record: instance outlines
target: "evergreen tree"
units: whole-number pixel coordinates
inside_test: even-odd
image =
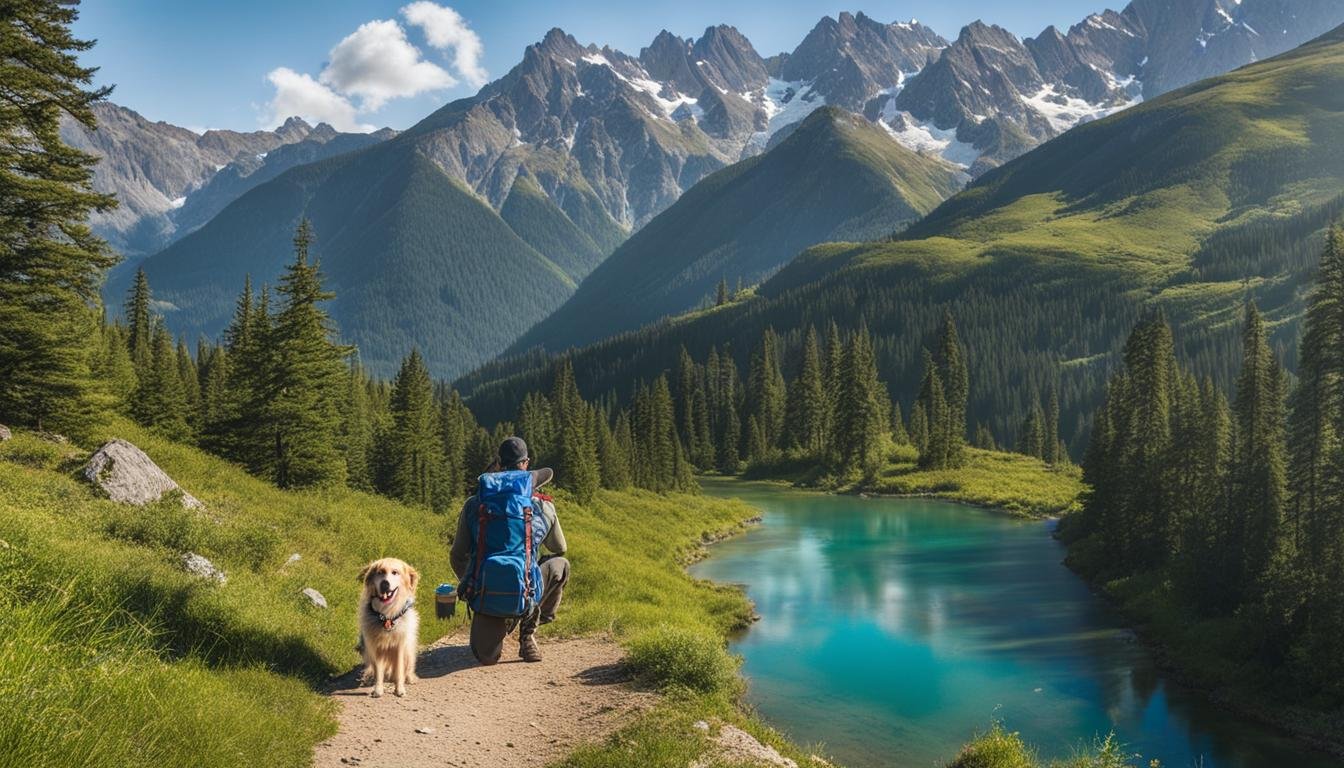
[[[128,326],[128,349],[138,375],[146,375],[151,366],[154,319],[151,309],[151,290],[145,273],[142,267],[137,270],[135,280],[126,300],[124,312]]]
[[[786,388],[779,361],[778,337],[773,329],[766,327],[759,345],[752,357],[747,386],[747,395],[750,408],[748,415],[755,417],[760,433],[759,450],[764,451],[759,455],[750,455],[751,459],[759,459],[772,452],[779,443],[786,409]]]
[[[916,450],[919,455],[923,455],[929,450],[930,432],[927,409],[918,398],[912,409],[909,424],[909,433],[910,443]]]
[[[1042,457],[1046,463],[1053,465],[1061,463],[1064,457],[1060,449],[1059,426],[1059,403],[1057,386],[1052,384],[1049,391],[1048,404],[1043,415],[1043,434]]]
[[[132,415],[141,423],[152,428],[171,439],[184,440],[190,435],[186,418],[187,404],[179,371],[176,350],[167,329],[159,322],[152,333],[150,363],[146,374],[140,381],[132,402]]]
[[[1262,318],[1254,304],[1247,305],[1243,337],[1243,359],[1233,411],[1236,426],[1231,465],[1231,499],[1239,510],[1240,523],[1234,531],[1233,541],[1241,555],[1239,572],[1240,596],[1246,598],[1267,573],[1280,544],[1286,501],[1286,469],[1284,461],[1283,410],[1284,375],[1269,346]]]
[[[267,373],[262,389],[265,404],[257,409],[265,414],[264,433],[271,449],[266,468],[274,482],[282,488],[345,483],[345,459],[336,443],[341,423],[340,408],[345,372],[344,358],[350,351],[334,343],[330,319],[318,305],[335,297],[322,289],[318,262],[310,262],[308,253],[312,240],[312,229],[306,220],[300,223],[294,235],[295,261],[288,266],[277,290],[285,301],[274,319],[274,327],[265,333]]]
[[[571,362],[567,357],[558,362],[550,399],[558,428],[557,482],[571,491],[581,503],[591,499],[601,482],[595,441],[589,431],[590,423],[587,404],[583,401],[578,390]]]
[[[983,422],[978,422],[976,430],[974,444],[978,449],[992,451],[998,450],[997,444],[992,432],[987,424]]]
[[[607,420],[597,408],[592,409],[594,432],[596,436],[601,485],[604,489],[621,490],[629,486],[629,471],[628,458],[623,454],[614,432]]]
[[[520,436],[525,440],[535,466],[544,466],[558,457],[555,446],[557,426],[550,402],[543,393],[531,392],[525,397],[518,413],[518,428]]]
[[[888,427],[888,415],[883,409],[882,385],[878,378],[871,340],[866,327],[861,327],[852,337],[845,353],[840,385],[840,398],[837,410],[837,435],[841,462],[845,466],[859,469],[867,477],[873,477],[882,466],[886,444],[889,440]]]
[[[721,278],[716,290],[715,305],[717,307],[723,306],[729,302],[728,289],[726,279]]]
[[[176,361],[179,379],[181,383],[184,397],[186,420],[190,428],[190,433],[194,439],[199,426],[199,418],[201,410],[201,391],[196,362],[193,359],[184,339],[179,339],[176,354]]]
[[[442,474],[442,444],[430,375],[417,349],[413,348],[402,364],[393,384],[390,410],[392,419],[391,438],[387,445],[389,464],[388,485],[383,492],[408,504],[435,509],[446,509],[447,501]]]
[[[1046,418],[1036,398],[1033,396],[1030,410],[1019,431],[1018,445],[1017,452],[1040,459],[1044,459],[1046,454],[1048,442],[1046,422]]]
[[[828,403],[817,335],[815,329],[809,328],[805,338],[799,375],[792,383],[788,391],[786,426],[786,447],[803,449],[808,455],[821,456],[825,449]]]
[[[629,411],[623,410],[618,414],[612,435],[613,439],[612,454],[608,457],[603,457],[602,464],[603,485],[614,490],[628,488],[632,482],[632,474],[631,461],[635,454],[635,448]]]
[[[0,112],[0,422],[87,434],[102,416],[95,412],[99,384],[92,379],[91,364],[98,358],[101,278],[117,259],[87,225],[90,213],[110,211],[116,204],[115,197],[94,192],[91,171],[98,157],[67,146],[59,135],[63,115],[91,130],[97,128],[91,105],[107,96],[111,87],[86,89],[96,69],[79,66],[78,56],[94,44],[71,36],[70,27],[79,15],[74,5],[56,0],[21,0],[8,3],[0,16],[1,88],[5,94]]]
[[[103,322],[100,327],[100,350],[92,368],[94,379],[99,385],[103,409],[127,413],[139,382],[127,346],[127,331],[119,324]]]
[[[924,450],[919,455],[920,468],[933,469],[947,468],[951,460],[951,446],[953,441],[951,416],[939,370],[932,357],[926,350],[924,354],[925,369],[917,404],[917,408],[923,409],[928,427],[928,436]]]
[[[832,463],[840,461],[838,439],[838,413],[841,401],[841,391],[844,361],[844,347],[837,324],[833,321],[828,325],[824,369],[824,383],[827,400],[826,431],[826,454]]]
[[[366,375],[357,358],[352,356],[347,373],[344,404],[342,410],[341,442],[345,458],[347,486],[365,492],[374,490],[370,453],[373,447],[373,425],[371,417]],[[438,440],[438,424],[433,431]]]
[[[967,430],[967,413],[969,389],[968,368],[955,323],[949,310],[945,314],[939,341],[938,366],[947,412],[942,439],[945,443],[945,458],[936,466],[953,468],[962,466],[965,461],[964,448]]]
[[[477,434],[476,421],[456,390],[452,390],[442,400],[440,408],[440,434],[442,442],[443,470],[447,492],[451,498],[460,498],[470,489],[474,488],[473,480],[484,464],[477,461],[473,453],[473,440]],[[491,450],[497,451],[498,445]]]
[[[910,437],[906,427],[899,403],[893,403],[892,408],[891,429],[893,442],[898,445],[911,445]]]
[[[736,364],[728,354],[719,359],[719,392],[717,448],[716,452],[718,468],[724,473],[737,473],[739,466],[742,427],[737,406],[737,395],[738,381]]]

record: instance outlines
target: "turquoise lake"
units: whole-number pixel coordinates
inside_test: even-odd
[[[1067,757],[1082,743],[1114,731],[1130,750],[1168,766],[1215,768],[1322,768],[1341,765],[1222,710],[1163,676],[1113,611],[1061,563],[1065,550],[1050,536],[1047,522],[1024,521],[968,506],[925,499],[870,499],[799,492],[769,485],[710,479],[702,482],[707,494],[741,498],[762,509],[764,521],[746,534],[713,546],[710,557],[691,569],[695,576],[744,586],[761,619],[734,641],[734,651],[743,656],[750,701],[770,723],[801,744],[822,743],[824,751],[849,768],[892,766],[927,768],[944,764],[964,742],[996,720],[1019,732],[1046,757]]]

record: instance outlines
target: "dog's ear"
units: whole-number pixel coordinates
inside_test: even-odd
[[[376,562],[377,561],[371,562],[361,569],[359,576],[359,583],[363,584],[367,582],[368,577]]]
[[[419,575],[417,570],[411,565],[407,564],[406,569],[407,578],[410,589],[413,593],[416,589],[419,581]]]

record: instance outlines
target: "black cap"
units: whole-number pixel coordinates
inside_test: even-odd
[[[508,467],[514,466],[528,458],[528,449],[525,442],[521,438],[514,436],[504,440],[499,447],[498,455],[501,465]]]

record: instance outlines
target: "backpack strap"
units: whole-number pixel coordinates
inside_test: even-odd
[[[532,572],[534,561],[532,526],[533,512],[533,507],[528,506],[524,508],[524,523],[525,533],[524,537],[525,557],[525,592],[528,602],[532,600],[533,593]]]
[[[489,515],[486,503],[480,503],[478,510],[478,528],[477,545],[473,557],[475,566],[472,583],[473,594],[479,587],[484,558],[483,554],[486,542],[486,527]]]

